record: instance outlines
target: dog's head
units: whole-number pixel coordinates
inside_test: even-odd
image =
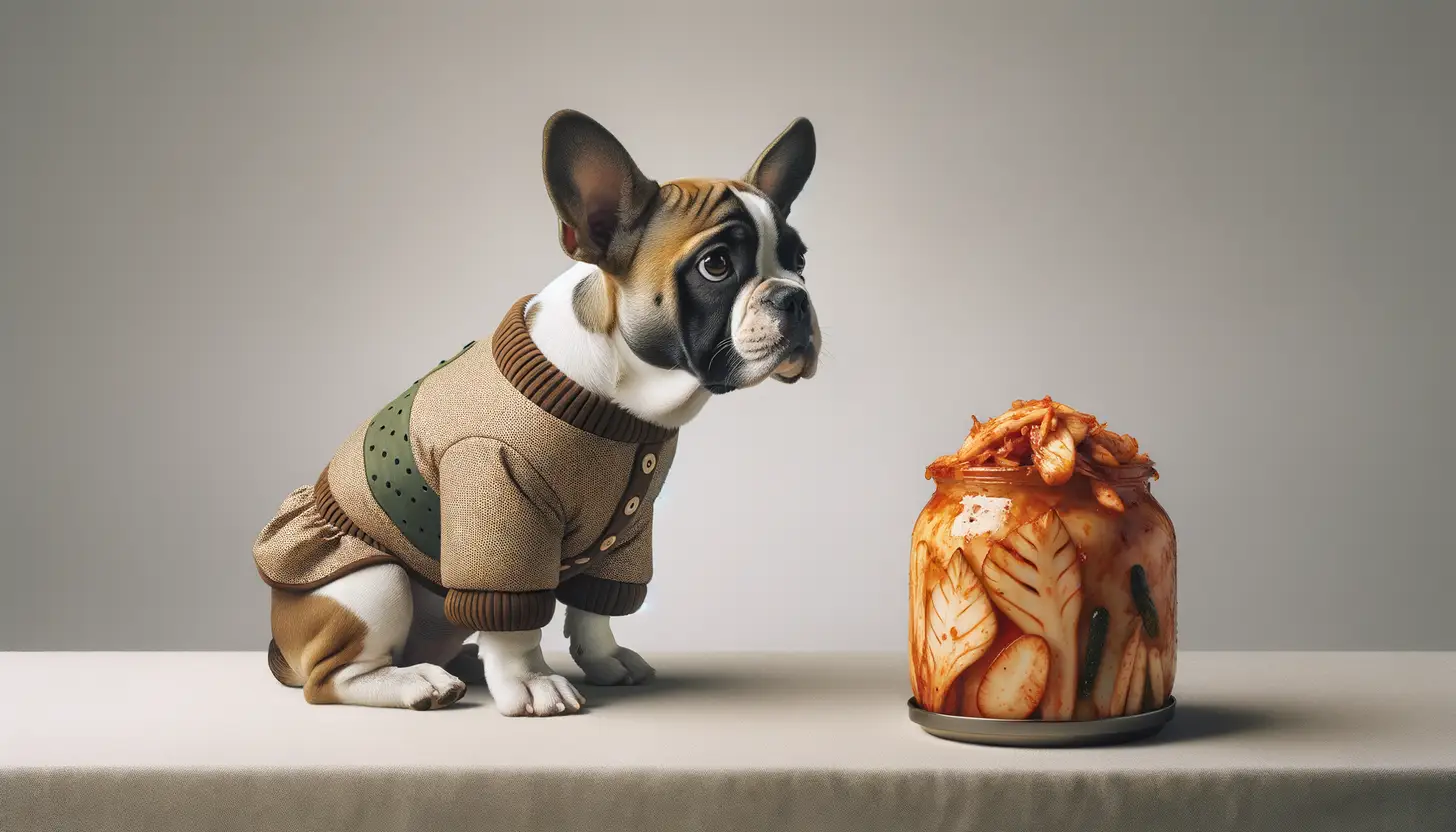
[[[544,130],[543,167],[547,191],[559,217],[560,245],[571,258],[598,266],[603,276],[597,284],[582,283],[574,299],[578,317],[592,332],[618,332],[637,356],[653,366],[686,370],[709,392],[723,393],[757,384],[771,376],[787,383],[814,375],[821,342],[816,314],[804,278],[806,246],[787,218],[814,165],[816,148],[813,126],[804,118],[796,119],[759,156],[742,179],[681,179],[660,184],[644,176],[622,144],[600,124],[579,112],[564,110],[551,117]]]

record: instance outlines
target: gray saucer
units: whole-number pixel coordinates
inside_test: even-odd
[[[910,719],[931,735],[954,741],[990,745],[1020,747],[1066,747],[1117,744],[1147,738],[1159,732],[1173,716],[1176,702],[1172,696],[1161,709],[1135,715],[1083,721],[1065,721],[1015,720],[943,715],[923,710],[912,697],[908,702]]]

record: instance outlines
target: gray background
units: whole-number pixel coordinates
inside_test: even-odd
[[[646,610],[621,624],[622,640],[646,650],[903,650],[909,529],[930,491],[922,467],[1015,398],[1052,394],[1138,436],[1165,476],[1155,487],[1179,529],[1182,644],[1190,648],[1456,649],[1456,556],[1451,539],[1453,291],[1456,32],[1450,3],[1368,3],[822,4],[519,4],[34,2],[0,4],[0,461],[0,649],[262,649],[268,596],[251,563],[250,542],[291,488],[312,481],[341,439],[437,360],[490,331],[505,306],[565,269],[539,170],[540,126],[555,108],[582,108],[618,134],[650,176],[737,175],[794,115],[811,116],[821,137],[818,168],[794,214],[811,248],[809,274],[828,339],[821,377],[796,387],[767,386],[716,400],[687,431],[657,521],[658,575]]]

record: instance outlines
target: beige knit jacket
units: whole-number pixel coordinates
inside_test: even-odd
[[[652,572],[652,506],[669,470],[676,446],[676,431],[647,423],[572,381],[549,362],[531,340],[524,315],[529,296],[514,303],[488,345],[473,343],[429,373],[346,440],[313,486],[296,489],[258,538],[253,551],[260,574],[269,585],[284,591],[308,590],[372,563],[397,562],[445,598],[446,616],[455,624],[479,630],[533,630],[550,622],[556,601],[606,615],[627,615],[641,607]]]

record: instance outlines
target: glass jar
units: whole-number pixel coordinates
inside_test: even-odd
[[[1148,464],[1097,469],[1096,477],[1111,486],[1116,498],[1094,492],[1092,479],[1081,469],[1064,485],[1048,486],[1034,468],[962,468],[935,478],[936,488],[914,526],[911,549],[909,654],[913,695],[920,708],[940,714],[1007,719],[1087,720],[1129,715],[1164,707],[1172,691],[1176,665],[1176,539],[1170,519],[1151,492],[1150,481],[1158,476]]]

